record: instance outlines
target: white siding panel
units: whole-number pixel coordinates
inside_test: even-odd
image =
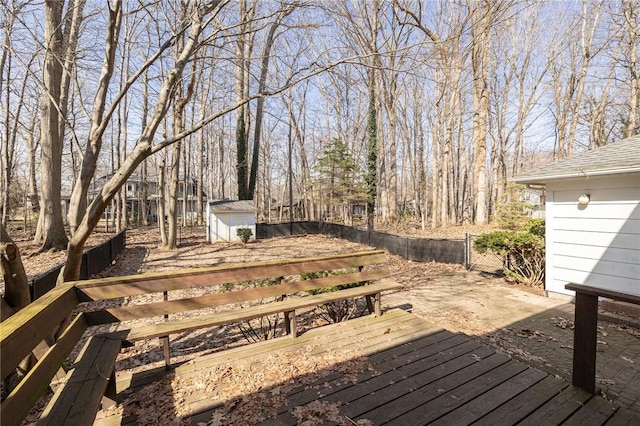
[[[559,269],[584,272],[632,279],[640,277],[640,266],[636,263],[625,263],[617,261],[609,261],[598,259],[588,259],[580,257],[570,256],[563,256],[555,255],[554,263],[557,269]]]
[[[575,245],[563,243],[556,243],[554,250],[556,256],[564,256],[581,257],[589,259],[600,259],[610,261],[617,261],[627,263],[640,264],[640,249],[624,249],[601,246],[588,245],[584,244],[580,245]]]
[[[576,200],[571,203],[561,204],[554,203],[555,218],[600,218],[623,219],[631,219],[640,220],[640,211],[637,204],[629,202],[619,203],[589,203],[584,209],[579,209]]]
[[[558,243],[571,244],[578,246],[581,245],[595,245],[603,247],[608,247],[626,249],[630,249],[637,248],[640,240],[640,236],[632,234],[622,234],[598,232],[583,232],[577,231],[555,230],[551,237],[551,241],[554,245]]]
[[[584,193],[590,194],[590,202],[586,208],[587,209],[593,205],[607,202],[616,204],[620,203],[631,202],[634,204],[640,201],[640,187],[608,188],[594,188],[590,189],[562,190],[554,191],[554,203],[564,203],[577,205],[577,200],[580,195]]]
[[[588,218],[566,217],[557,217],[554,221],[554,229],[559,230],[581,231],[592,232],[622,233],[640,235],[640,219],[606,218]]]

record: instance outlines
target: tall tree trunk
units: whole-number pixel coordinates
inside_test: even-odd
[[[204,130],[202,130],[198,133],[197,140],[197,151],[196,153],[197,157],[196,161],[197,185],[194,196],[194,199],[196,203],[196,225],[203,225],[204,221],[203,202],[202,198],[204,179],[204,166],[205,144]],[[201,115],[201,119],[205,117],[204,110]],[[211,191],[208,196],[212,196]]]
[[[622,5],[624,16],[624,29],[629,39],[627,41],[628,55],[629,86],[630,84],[629,97],[628,114],[626,128],[624,136],[627,137],[634,136],[637,132],[637,113],[639,98],[640,83],[638,74],[637,63],[637,57],[638,43],[640,39],[638,32],[637,11],[633,0],[623,0]]]
[[[249,87],[249,81],[252,45],[250,41],[250,24],[255,8],[249,7],[247,0],[240,0],[239,3],[240,8],[239,12],[240,18],[239,33],[237,36],[235,57],[236,61],[236,71],[235,82],[236,98],[238,102],[246,102],[236,111],[236,119],[237,185],[238,200],[247,200],[251,198],[248,186],[249,168],[248,157],[249,153],[248,146],[249,131],[250,126],[248,101]]]
[[[166,114],[169,108],[174,90],[180,81],[185,67],[199,45],[199,38],[203,30],[203,17],[221,4],[217,1],[207,3],[205,8],[195,9],[191,15],[190,24],[186,27],[189,33],[183,49],[172,67],[166,74],[158,91],[156,104],[146,127],[141,130],[141,134],[135,146],[117,171],[102,187],[86,210],[79,225],[68,246],[68,254],[63,276],[63,281],[78,280],[82,258],[82,251],[88,237],[99,221],[104,210],[127,180],[144,159],[156,152],[160,151],[180,139],[175,135],[170,139],[165,139],[160,143],[154,145],[153,141],[158,128],[166,118]],[[147,63],[151,64],[172,42],[166,42],[160,49],[158,55],[151,58]]]
[[[158,181],[156,198],[157,200],[158,224],[161,238],[161,246],[166,247],[168,242],[167,231],[165,220],[166,216],[166,200],[165,196],[166,182],[166,152],[161,153],[161,159],[158,168]]]
[[[181,142],[179,141],[173,146],[172,153],[172,159],[171,163],[169,187],[168,200],[168,228],[167,241],[165,247],[170,250],[174,250],[177,249],[177,210],[178,202],[179,180],[179,168],[180,162]],[[176,110],[173,120],[178,121],[177,115],[178,113]]]
[[[177,250],[177,217],[180,177],[180,169],[182,141],[177,141],[173,147],[171,171],[169,189],[168,231],[166,248],[170,250]],[[174,93],[174,103],[173,134],[176,135],[184,131],[184,116],[186,106],[193,94],[196,75],[194,62],[192,62],[191,78],[185,93],[184,88],[184,80],[178,80]],[[180,37],[176,45],[176,61],[184,48],[184,38]],[[182,195],[185,200],[187,196],[186,179],[185,180],[185,187],[183,188]],[[186,4],[184,4],[183,17],[187,16]],[[183,220],[187,210],[182,210]]]
[[[36,137],[36,126],[37,114],[32,114],[32,119],[30,125],[30,130],[28,140],[28,185],[27,196],[29,200],[31,209],[31,213],[39,211],[39,202],[36,173],[36,154],[39,143]]]
[[[476,22],[476,28],[473,32],[472,51],[473,86],[473,119],[474,163],[473,183],[474,187],[474,223],[481,224],[487,223],[488,219],[487,206],[487,172],[486,168],[487,156],[487,125],[488,103],[488,50],[490,22],[489,10],[491,6],[484,0],[481,7],[475,11],[480,17]]]
[[[44,61],[43,74],[44,87],[42,99],[41,132],[41,202],[42,230],[44,241],[41,247],[43,251],[51,249],[64,250],[67,246],[68,241],[63,222],[61,203],[61,175],[63,142],[59,129],[60,119],[59,108],[61,96],[61,84],[63,69],[63,37],[61,23],[63,2],[56,0],[46,0],[44,4],[45,10],[45,44],[46,52]]]
[[[9,111],[11,110],[11,91],[7,88],[5,95],[5,101],[3,109],[6,111],[6,122],[4,123],[5,131],[2,139],[3,145],[0,150],[4,155],[0,162],[2,166],[2,175],[0,178],[0,187],[2,200],[0,202],[0,222],[6,224],[7,218],[9,214],[9,203],[13,166],[13,156],[15,145],[15,138],[13,145],[11,142],[12,137]],[[9,28],[5,28],[6,34],[5,44],[7,43],[3,50],[2,67],[0,67],[0,81],[3,75],[1,72],[6,68],[7,76],[7,86],[10,86],[12,71],[12,54],[9,50],[11,49],[11,40]],[[19,119],[19,114],[16,114],[14,121],[17,123]],[[23,104],[21,99],[18,108]]]
[[[256,108],[254,132],[252,158],[247,191],[247,199],[253,199],[255,191],[259,160],[262,125],[262,121],[265,97],[259,97],[256,104]],[[275,37],[275,33],[284,18],[293,12],[295,6],[290,6],[280,12],[275,21],[270,25],[262,53],[262,57],[259,81],[258,86],[258,93],[264,92],[266,88],[266,80],[269,68],[269,63],[271,55],[271,51]]]
[[[378,128],[377,123],[378,115],[376,105],[375,71],[372,67],[369,71],[369,101],[367,127],[367,168],[365,181],[367,193],[367,204],[366,208],[367,222],[367,228],[370,232],[374,230],[375,214],[375,207],[377,195],[377,173],[378,167],[377,163],[378,147]]]
[[[141,213],[141,223],[146,226],[150,224],[149,217],[149,196],[148,173],[148,159],[146,158],[142,161],[140,174],[141,194],[139,202]],[[148,77],[148,73],[144,73],[144,83],[142,89],[143,91],[141,117],[141,128],[146,128],[147,124],[149,109],[148,84],[149,80]],[[157,205],[156,207],[156,214],[157,212]]]

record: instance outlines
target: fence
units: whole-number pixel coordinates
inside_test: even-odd
[[[110,239],[101,244],[88,249],[83,252],[82,264],[80,274],[80,279],[88,279],[93,275],[102,271],[112,264],[113,260],[124,250],[126,243],[126,231],[124,230]],[[29,282],[32,300],[36,300],[50,290],[54,288],[60,271],[63,265],[61,264],[43,273],[29,278]]]
[[[261,239],[282,236],[308,234],[324,234],[385,250],[391,253],[412,261],[427,262],[433,261],[442,263],[465,264],[465,240],[453,240],[404,237],[373,231],[363,230],[339,224],[323,222],[295,222],[280,224],[256,224],[256,238]]]
[[[495,253],[488,251],[484,253],[480,253],[474,249],[474,243],[478,236],[479,235],[466,234],[465,239],[465,266],[468,270],[472,270],[497,275],[502,275],[503,271],[503,267],[502,260]]]

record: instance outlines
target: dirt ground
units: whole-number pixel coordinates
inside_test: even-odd
[[[45,271],[63,262],[67,256],[65,251],[39,253],[40,246],[32,241],[32,229],[26,230],[22,223],[15,222],[6,227],[10,235],[19,248],[27,275],[32,276]],[[404,236],[444,239],[463,239],[466,233],[479,234],[493,230],[495,226],[489,225],[470,225],[431,229],[427,225],[424,230],[419,222],[412,221],[404,221],[387,225],[380,225],[376,230]],[[135,245],[144,247],[146,249],[157,249],[159,242],[159,232],[155,226],[143,228],[133,228],[127,230],[127,243],[131,248]],[[204,227],[181,227],[180,231],[181,247],[178,252],[184,252],[183,248],[205,243]],[[112,236],[115,232],[106,232],[98,227],[91,235],[86,244],[86,248],[99,244]],[[314,247],[311,253],[326,253],[335,250],[335,245],[319,244],[316,251]],[[252,243],[255,252],[260,253],[262,249],[270,249],[271,244],[266,244],[266,240]],[[294,252],[288,252],[284,249],[284,256],[306,256],[302,254],[298,255]],[[216,252],[230,247],[216,246]],[[189,267],[188,262],[180,261],[185,267]],[[279,254],[275,253],[273,258],[278,258]],[[315,242],[308,244],[313,247]],[[237,257],[243,261],[250,261]],[[205,249],[204,253],[209,253]],[[238,261],[232,257],[233,261]]]

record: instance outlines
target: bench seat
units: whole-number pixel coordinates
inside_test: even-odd
[[[53,397],[45,409],[37,425],[85,425],[92,424],[100,407],[105,408],[116,403],[115,374],[115,362],[122,346],[122,336],[117,333],[110,335],[94,335],[89,338],[67,374],[64,384],[58,387]]]
[[[402,284],[387,280],[376,283],[338,291],[286,299],[282,301],[235,309],[228,311],[193,317],[134,328],[129,330],[123,330],[125,344],[132,344],[137,341],[158,337],[165,337],[171,334],[175,334],[193,330],[245,321],[267,315],[282,313],[293,313],[295,310],[347,299],[376,295],[382,292],[403,289]],[[289,331],[296,337],[295,322],[289,314],[289,318],[294,324]],[[379,296],[376,300],[375,313],[380,314]]]

